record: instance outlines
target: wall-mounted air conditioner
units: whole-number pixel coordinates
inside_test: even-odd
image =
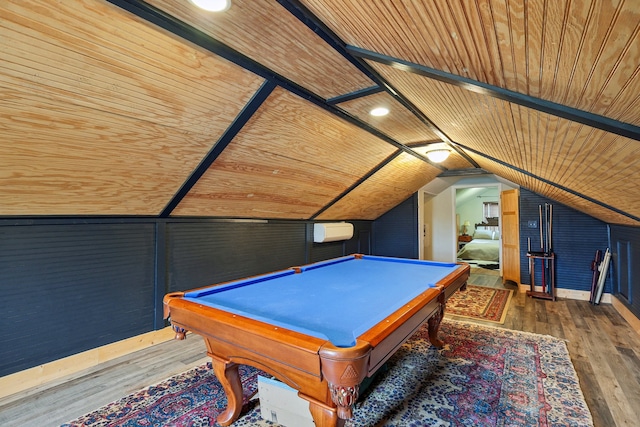
[[[345,240],[352,239],[354,230],[353,224],[345,222],[339,222],[335,223],[318,223],[314,224],[314,242],[317,243]]]

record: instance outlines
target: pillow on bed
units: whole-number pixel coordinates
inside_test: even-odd
[[[492,238],[491,232],[482,230],[476,230],[473,236],[474,239],[486,239],[491,240]]]
[[[492,236],[492,240],[500,240],[500,232],[498,231],[494,231]]]

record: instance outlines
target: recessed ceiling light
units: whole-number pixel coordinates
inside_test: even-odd
[[[384,116],[388,114],[389,113],[389,109],[385,107],[378,107],[371,110],[370,113],[373,116],[379,117],[380,116]]]
[[[225,11],[229,9],[231,5],[231,0],[189,0],[196,6],[205,10],[213,12],[221,12]]]

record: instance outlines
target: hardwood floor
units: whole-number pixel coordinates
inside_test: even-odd
[[[505,324],[494,326],[554,336],[565,340],[596,427],[629,426],[640,426],[640,337],[610,304],[594,306],[585,301],[560,299],[554,302],[528,298],[524,293],[517,293],[512,299]],[[185,341],[169,341],[102,364],[70,377],[0,399],[0,425],[14,427],[32,426],[36,427],[57,426],[135,391],[208,361],[204,344],[198,336],[193,334]],[[496,271],[473,268],[470,283],[484,286],[503,287],[501,279]]]

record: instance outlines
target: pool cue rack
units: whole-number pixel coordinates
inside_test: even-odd
[[[527,296],[555,301],[556,300],[555,291],[555,253],[551,252],[527,252],[527,256],[529,260],[530,280],[531,278],[530,290],[526,292]],[[543,266],[543,275],[545,275],[547,269],[549,273],[549,278],[548,283],[543,284],[543,291],[535,291],[535,260],[540,260]]]
[[[530,291],[527,291],[527,296],[546,299],[555,301],[555,254],[553,251],[552,233],[553,225],[553,205],[545,203],[544,206],[539,205],[539,217],[540,247],[540,251],[532,251],[530,241],[527,256],[529,260],[530,286]],[[541,284],[542,292],[535,290],[535,260],[541,260]]]

